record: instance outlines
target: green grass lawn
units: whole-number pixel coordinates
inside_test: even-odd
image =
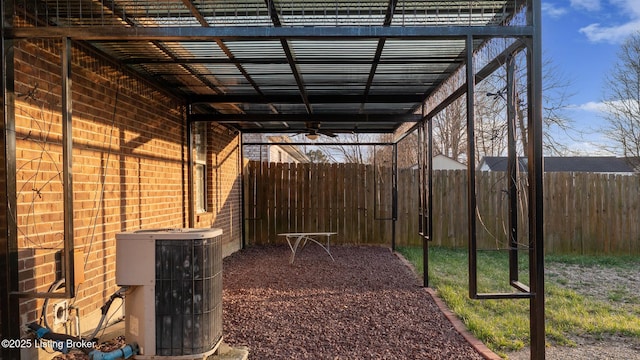
[[[600,338],[612,335],[631,337],[640,341],[640,297],[636,290],[613,284],[600,284],[610,288],[606,293],[606,298],[588,295],[593,283],[568,279],[554,273],[545,275],[546,299],[545,303],[547,344],[573,346],[572,336]],[[528,299],[510,300],[471,300],[468,295],[468,258],[466,250],[431,247],[429,254],[429,284],[466,325],[473,334],[499,355],[504,356],[505,352],[517,350],[529,344],[529,303]],[[568,264],[573,273],[583,273],[586,280],[593,272],[603,268],[622,271],[640,268],[640,257],[584,256],[550,256],[545,257],[545,269],[565,268]],[[478,255],[478,291],[482,293],[513,291],[508,282],[508,258],[506,252],[484,251]],[[422,248],[398,248],[400,253],[412,262],[421,276],[423,272]],[[528,283],[528,264],[525,254],[521,254],[519,263],[520,281]]]

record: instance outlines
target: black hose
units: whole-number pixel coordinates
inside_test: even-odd
[[[41,311],[41,318],[45,328],[51,330],[51,328],[48,323],[47,317],[47,313],[49,301],[49,298],[46,298],[43,303]],[[57,290],[63,285],[65,284],[65,279],[63,278],[54,283],[49,287],[48,292],[51,293]]]
[[[47,320],[47,311],[49,298],[46,298],[42,308],[41,319],[43,319],[44,327],[36,323],[27,324],[27,327],[33,331],[38,339],[53,340],[53,348],[58,351],[66,354],[70,348],[76,348],[88,354],[94,350],[96,336],[102,328],[104,321],[113,302],[117,298],[124,300],[124,295],[128,287],[124,286],[119,289],[113,294],[109,298],[105,304],[101,308],[101,317],[97,326],[87,339],[70,335],[57,333],[52,332]],[[65,283],[65,279],[61,279],[51,285],[48,291],[51,292],[55,291]]]
[[[128,287],[121,287],[120,289],[110,296],[109,300],[101,307],[101,317],[99,322],[97,326],[94,330],[92,334],[87,339],[95,339],[98,333],[102,327],[105,319],[107,315],[113,301],[117,298],[124,299],[124,294]]]

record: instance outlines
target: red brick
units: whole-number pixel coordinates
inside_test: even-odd
[[[188,217],[187,198],[187,167],[183,162],[186,157],[184,109],[180,100],[163,93],[130,74],[123,73],[104,60],[74,47],[72,72],[73,111],[74,244],[89,254],[85,282],[79,288],[76,304],[85,315],[99,308],[117,288],[115,281],[115,236],[117,232],[144,228],[183,227]],[[22,42],[15,48],[17,92],[26,93],[39,84],[35,99],[18,98],[16,105],[18,206],[16,217],[20,230],[20,246],[24,248],[62,247],[63,221],[61,130],[59,41]],[[210,153],[208,167],[210,171],[208,207],[211,211],[201,215],[196,227],[222,227],[227,244],[239,244],[241,220],[237,136],[223,127],[211,124],[209,133]],[[21,285],[25,291],[45,291],[55,280],[60,266],[52,252],[20,258]],[[41,301],[22,300],[21,314],[24,321],[34,321],[39,315]]]

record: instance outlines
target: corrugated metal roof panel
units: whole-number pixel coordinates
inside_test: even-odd
[[[362,1],[276,0],[186,1],[180,0],[114,0],[99,2],[88,0],[59,1],[55,0],[14,0],[17,17],[26,21],[16,23],[45,28],[53,26],[69,28],[88,26],[103,30],[105,35],[115,28],[160,28],[180,39],[168,41],[131,39],[114,41],[91,41],[95,47],[153,81],[188,99],[210,95],[234,95],[234,104],[213,101],[197,108],[221,113],[238,112],[313,114],[355,113],[409,113],[419,106],[418,102],[402,103],[402,95],[423,94],[423,99],[464,63],[465,38],[411,38],[358,37],[358,27],[369,29],[392,27],[512,26],[506,22],[514,17],[523,0],[451,0],[405,1],[374,0]],[[284,38],[260,38],[260,27],[345,28],[344,37]],[[250,36],[205,39],[183,36],[181,30],[196,27],[229,27],[245,34],[255,31],[255,39]],[[398,124],[378,122],[367,126],[378,126],[381,131],[392,131]],[[368,103],[369,96],[392,96],[395,101]],[[263,99],[285,96],[288,104],[264,103]],[[242,102],[243,95],[250,101],[260,101],[255,104]],[[473,42],[477,48],[484,39],[478,38]],[[25,9],[34,9],[30,17],[26,16]],[[339,96],[348,96],[351,101],[343,101]]]

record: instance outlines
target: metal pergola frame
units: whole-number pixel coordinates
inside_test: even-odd
[[[157,45],[162,42],[178,41],[196,43],[201,41],[217,43],[228,56],[225,60],[133,57],[120,62],[124,65],[169,62],[173,64],[224,64],[236,66],[257,92],[251,96],[218,93],[184,97],[189,109],[200,104],[232,104],[243,102],[254,104],[293,103],[302,105],[307,110],[302,113],[237,113],[190,111],[187,117],[187,134],[193,121],[210,121],[222,123],[241,132],[256,133],[300,131],[292,125],[277,129],[261,127],[263,123],[313,122],[341,124],[347,128],[361,123],[370,126],[356,132],[398,132],[405,123],[417,122],[397,136],[394,146],[412,131],[417,129],[421,152],[420,229],[424,240],[424,284],[428,287],[428,242],[432,236],[431,186],[433,173],[431,162],[433,132],[431,119],[457,98],[466,95],[467,109],[474,109],[475,85],[498,68],[514,53],[525,49],[527,62],[528,139],[529,215],[529,288],[519,282],[514,267],[517,262],[517,251],[513,242],[517,231],[515,217],[517,209],[513,203],[509,203],[511,241],[510,258],[510,283],[518,292],[503,294],[479,294],[477,290],[477,269],[474,137],[474,111],[467,111],[468,165],[469,184],[468,189],[470,297],[478,299],[529,298],[530,304],[531,359],[545,359],[543,218],[542,195],[542,113],[541,0],[523,0],[519,3],[525,10],[526,24],[522,26],[390,26],[391,19],[377,26],[347,26],[327,27],[305,26],[282,26],[272,0],[266,0],[272,22],[271,26],[207,26],[204,18],[189,0],[182,1],[191,5],[191,12],[202,26],[141,27],[131,26],[66,26],[14,27],[14,1],[3,1],[0,10],[2,25],[2,57],[3,143],[5,147],[2,185],[6,203],[0,243],[0,265],[4,273],[0,295],[2,338],[18,338],[20,334],[19,300],[25,297],[74,297],[74,286],[66,286],[64,294],[22,293],[18,291],[17,226],[13,212],[16,208],[15,172],[16,168],[15,107],[13,46],[16,41],[32,39],[53,39],[62,41],[62,98],[63,129],[62,133],[65,225],[64,247],[67,283],[73,284],[73,249],[72,152],[71,43],[146,41]],[[464,69],[465,82],[432,106],[426,104],[445,91],[440,88],[419,95],[402,93],[383,95],[366,92],[360,95],[317,95],[308,93],[297,67],[306,61],[295,59],[288,41],[337,41],[346,39],[378,41],[378,45],[393,39],[464,41],[465,49],[462,58],[454,60],[459,69]],[[242,66],[267,64],[266,60],[254,58],[239,60],[225,50],[224,41],[278,41],[282,46],[289,66],[299,91],[298,95],[275,95],[262,92]],[[405,100],[414,104],[409,112],[373,114],[359,113],[314,112],[311,105],[318,101],[336,104],[351,102],[364,104],[378,102],[399,103]],[[493,38],[511,38],[519,40],[482,68],[474,69],[474,51],[478,49],[478,41],[483,42]],[[370,88],[377,65],[394,62],[377,57],[372,66],[366,86]],[[509,138],[509,162],[515,164],[515,139]],[[2,349],[3,358],[15,359],[20,357],[16,350]],[[190,73],[207,85],[212,82],[200,74]],[[387,18],[398,2],[390,0]],[[253,127],[245,127],[243,123],[253,123]],[[161,87],[162,81],[151,81]],[[515,167],[510,166],[511,176]]]

